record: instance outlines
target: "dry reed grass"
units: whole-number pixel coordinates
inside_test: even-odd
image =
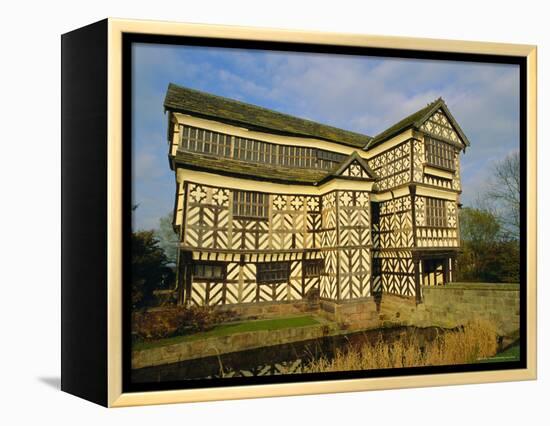
[[[384,341],[381,337],[374,344],[366,343],[359,347],[349,347],[344,350],[338,350],[332,359],[322,357],[311,362],[305,366],[304,372],[323,372],[395,368],[436,365],[449,365],[473,363],[483,358],[494,356],[497,351],[497,336],[495,324],[487,321],[477,320],[468,323],[457,331],[444,331],[431,341],[422,345],[415,336],[403,336],[394,342],[390,343]]]

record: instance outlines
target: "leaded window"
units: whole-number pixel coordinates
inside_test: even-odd
[[[288,167],[315,168],[315,161],[314,150],[311,148],[294,146],[281,145],[279,148],[279,163],[283,166]]]
[[[231,148],[231,137],[228,135],[220,133],[188,126],[183,126],[181,145],[180,145],[183,150],[209,154],[219,156],[230,156]]]
[[[447,225],[445,204],[445,200],[433,198],[426,198],[426,222],[427,226],[432,227],[446,227]]]
[[[343,161],[347,157],[346,155],[322,150],[317,150],[316,154],[318,162],[319,167],[325,169],[330,169]]]
[[[256,276],[258,284],[272,284],[277,283],[288,282],[289,278],[289,262],[267,262],[263,263],[256,263],[257,270],[257,274]]]
[[[276,164],[277,162],[277,154],[276,147],[271,144],[251,139],[235,137],[235,141],[233,158],[240,160],[259,163]]]
[[[223,280],[225,276],[226,272],[226,266],[224,263],[202,262],[198,262],[193,265],[193,273],[194,279],[201,280],[207,280],[216,281]]]
[[[262,219],[268,219],[268,194],[248,191],[233,191],[233,216],[236,217]]]
[[[304,278],[308,278],[319,277],[324,271],[324,259],[313,259],[309,260],[303,260],[302,270]]]
[[[314,169],[318,168],[328,170],[345,160],[346,155],[314,148],[299,146],[275,144],[247,138],[239,137],[185,125],[182,130],[180,149],[190,151],[250,162],[293,168],[297,167]]]
[[[455,159],[456,151],[454,147],[447,143],[430,137],[426,137],[426,158],[429,165],[450,170],[455,170]]]

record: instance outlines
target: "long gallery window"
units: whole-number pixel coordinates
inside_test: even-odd
[[[426,136],[426,152],[427,162],[431,165],[451,170],[455,170],[455,161],[454,161],[456,153],[455,148],[451,145],[445,142],[434,139]]]
[[[244,191],[233,191],[233,216],[235,217],[261,219],[268,219],[268,194],[256,192]]]
[[[239,160],[270,164],[277,164],[277,157],[276,146],[255,140],[237,137],[235,137],[234,154],[234,158]]]
[[[289,278],[289,262],[267,262],[263,263],[256,263],[257,271],[256,278],[258,284],[271,284],[278,283],[287,282]]]
[[[231,141],[231,137],[224,134],[192,127],[184,126],[181,145],[183,149],[190,151],[215,155],[220,156],[230,156]]]
[[[283,166],[290,167],[296,167],[311,168],[315,167],[315,156],[313,148],[290,146],[279,146],[279,152],[280,162]]]
[[[275,144],[241,137],[234,137],[230,135],[189,126],[183,126],[182,137],[180,148],[184,150],[236,159],[244,161],[289,167],[331,169],[344,160],[347,156],[343,154],[326,151],[315,148]],[[231,142],[233,137],[233,146]]]
[[[426,198],[426,220],[427,226],[432,227],[446,227],[447,225],[445,204],[445,200],[433,198]]]

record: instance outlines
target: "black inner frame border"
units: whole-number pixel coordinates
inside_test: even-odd
[[[386,377],[506,370],[527,368],[527,95],[527,57],[398,49],[304,43],[282,42],[183,36],[155,35],[136,33],[122,33],[122,141],[123,147],[122,178],[122,222],[123,230],[122,241],[123,259],[122,272],[122,337],[122,392],[134,392],[226,387],[248,385],[256,385]],[[184,380],[149,383],[131,383],[131,288],[129,281],[131,274],[132,170],[132,47],[134,43],[262,50],[308,53],[321,53],[403,59],[417,59],[519,65],[520,72],[520,236],[520,360],[480,364],[416,367],[405,368],[321,373],[308,373],[273,376]]]

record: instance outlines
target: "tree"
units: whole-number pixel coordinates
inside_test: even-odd
[[[461,209],[459,218],[462,243],[462,250],[457,260],[458,271],[458,280],[465,281],[508,282],[519,282],[519,248],[517,242],[503,238],[499,221],[495,214],[488,210],[465,207]]]
[[[132,275],[131,279],[132,287],[132,304],[134,308],[140,308],[152,305],[155,300],[153,292],[158,289],[170,288],[174,279],[174,272],[168,265],[169,261],[162,248],[161,248],[153,230],[147,231],[140,231],[132,233],[132,245],[131,249],[132,267]]]
[[[494,207],[503,231],[508,239],[519,240],[520,220],[520,162],[519,153],[516,152],[509,155],[502,160],[496,163],[493,170],[493,178],[487,193],[487,199]]]
[[[457,260],[459,280],[474,281],[481,281],[486,280],[487,273],[486,269],[488,265],[486,261],[487,254],[492,252],[496,244],[498,236],[500,230],[500,226],[495,216],[488,211],[484,210],[466,207],[459,212],[460,229],[462,244],[462,251]]]
[[[178,234],[174,230],[172,224],[172,213],[169,213],[165,216],[159,219],[159,229],[156,233],[156,237],[158,238],[160,247],[163,249],[170,263],[176,263],[178,246],[179,241]]]
[[[499,239],[500,225],[496,217],[490,211],[474,208],[466,207],[461,209],[459,215],[461,239],[468,242],[477,247],[482,247],[490,245]]]

